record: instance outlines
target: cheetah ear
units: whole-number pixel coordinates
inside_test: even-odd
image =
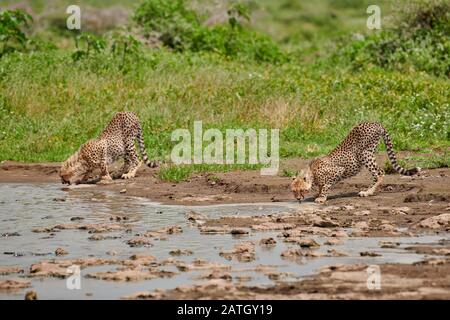
[[[296,176],[293,176],[291,177],[293,181],[294,180],[296,179]]]

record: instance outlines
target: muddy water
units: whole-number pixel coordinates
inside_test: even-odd
[[[292,261],[281,259],[280,253],[289,247],[279,240],[276,246],[270,249],[256,246],[256,260],[251,262],[229,261],[219,256],[219,251],[230,249],[236,244],[243,240],[259,241],[262,237],[276,237],[277,233],[271,232],[263,232],[251,233],[247,236],[217,235],[204,235],[186,221],[185,214],[192,210],[213,217],[229,215],[254,215],[294,211],[299,210],[299,203],[238,204],[203,206],[173,206],[163,205],[139,198],[119,196],[87,186],[84,190],[72,189],[63,191],[60,185],[52,184],[0,184],[0,266],[19,266],[25,270],[25,274],[0,276],[0,280],[22,277],[30,280],[40,299],[115,299],[140,291],[151,291],[155,289],[168,289],[200,282],[196,277],[208,271],[180,272],[173,268],[178,273],[174,277],[135,282],[113,282],[82,277],[80,290],[67,290],[65,279],[45,278],[26,278],[31,264],[47,259],[55,259],[55,249],[61,247],[69,253],[57,259],[69,259],[95,257],[111,259],[125,259],[136,253],[145,253],[153,255],[159,260],[171,257],[169,251],[176,249],[191,249],[195,254],[175,258],[189,263],[196,259],[202,259],[232,266],[231,276],[248,276],[252,279],[244,283],[263,285],[273,283],[264,273],[250,270],[258,265],[273,266],[276,271],[290,273],[283,281],[287,281],[313,274],[320,267],[331,264],[363,263],[376,264],[393,262],[402,263],[410,263],[423,259],[423,256],[402,249],[413,243],[429,243],[436,242],[446,236],[425,236],[409,238],[348,238],[342,244],[331,247],[338,251],[346,253],[346,257],[330,257],[307,259]],[[87,239],[92,235],[83,230],[63,230],[53,234],[32,232],[35,228],[74,223],[70,219],[74,217],[83,217],[82,223],[106,223],[112,215],[120,215],[129,218],[124,222],[132,232],[121,231],[105,233],[110,239],[95,241]],[[151,240],[153,245],[149,247],[131,248],[125,243],[128,239],[149,230],[157,230],[170,225],[180,225],[184,231],[179,234],[169,235],[165,241]],[[0,290],[0,299],[22,299],[25,290],[13,292]],[[400,247],[393,249],[381,249],[378,244],[379,240],[401,242]],[[100,266],[83,269],[82,276],[95,271],[115,270],[116,266]],[[377,257],[360,257],[360,251],[372,251],[382,255]],[[325,238],[313,237],[319,244],[323,244]],[[330,246],[322,246],[317,250],[325,252]],[[112,257],[106,253],[114,250],[117,254]],[[302,204],[302,206],[314,206],[314,204]]]

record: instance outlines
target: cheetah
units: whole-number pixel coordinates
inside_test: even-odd
[[[149,161],[146,152],[142,134],[142,130],[140,122],[137,116],[131,112],[117,112],[98,138],[90,140],[81,146],[78,151],[68,158],[62,165],[59,173],[63,184],[76,184],[86,182],[94,169],[100,169],[100,176],[101,182],[107,182],[112,180],[108,170],[107,166],[115,161],[120,157],[124,156],[124,164],[121,170],[121,178],[126,179],[133,178],[141,163],[136,152],[135,145],[136,138],[144,163],[150,167],[157,167],[156,161]]]
[[[383,138],[387,151],[388,157],[395,171],[401,174],[409,176],[414,175],[420,172],[420,168],[415,168],[408,170],[401,167],[397,162],[390,137],[387,131],[380,123],[372,122],[366,122],[360,124],[353,128],[349,134],[329,155],[313,160],[305,170],[301,170],[299,174],[293,178],[291,189],[296,199],[301,202],[304,199],[305,195],[313,186],[317,186],[319,191],[318,197],[314,200],[317,204],[326,202],[328,192],[332,186],[341,180],[356,175],[361,169],[363,165],[369,170],[375,182],[366,190],[359,192],[359,196],[364,197],[373,195],[382,182],[384,175],[383,170],[377,165],[374,153],[381,137]]]

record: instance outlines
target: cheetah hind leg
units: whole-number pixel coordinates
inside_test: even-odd
[[[121,178],[124,179],[129,179],[135,177],[137,171],[141,165],[143,163],[140,161],[126,173],[122,174]]]
[[[134,140],[131,139],[125,142],[125,152],[126,150],[125,161],[129,164],[128,168],[128,172],[122,174],[121,178],[124,179],[129,179],[135,177],[135,175],[141,164],[141,162],[139,159],[135,149]]]
[[[369,171],[370,171],[374,180],[374,183],[366,190],[361,191],[359,192],[359,196],[364,197],[372,196],[377,190],[381,184],[383,180],[384,174],[383,170],[378,166],[374,157],[373,154],[368,154],[366,155],[365,156],[366,160],[366,164],[365,165]]]

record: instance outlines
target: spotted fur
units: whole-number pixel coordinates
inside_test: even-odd
[[[98,138],[90,140],[81,146],[78,151],[62,164],[60,175],[63,183],[79,183],[87,180],[91,173],[96,169],[100,169],[102,180],[110,180],[112,179],[108,171],[108,165],[119,159],[120,157],[124,157],[124,164],[121,170],[121,178],[126,179],[134,177],[140,165],[140,163],[135,146],[135,140],[137,140],[141,155],[144,163],[150,167],[155,167],[157,163],[149,161],[145,148],[140,121],[134,113],[130,112],[117,112]]]
[[[296,199],[301,200],[305,197],[305,195],[313,186],[317,186],[319,190],[319,194],[315,201],[319,203],[324,203],[327,198],[327,193],[332,186],[341,180],[356,175],[364,165],[372,175],[374,182],[368,189],[359,193],[359,195],[364,197],[373,195],[376,190],[382,182],[384,176],[384,172],[377,164],[375,158],[375,151],[381,138],[383,139],[386,146],[388,157],[393,167],[398,173],[410,176],[418,173],[421,168],[415,168],[408,170],[401,167],[398,163],[395,155],[390,137],[385,128],[380,123],[370,123],[366,122],[360,124],[353,128],[347,137],[327,156],[313,160],[306,170],[302,170],[298,176],[292,182],[291,189]]]

